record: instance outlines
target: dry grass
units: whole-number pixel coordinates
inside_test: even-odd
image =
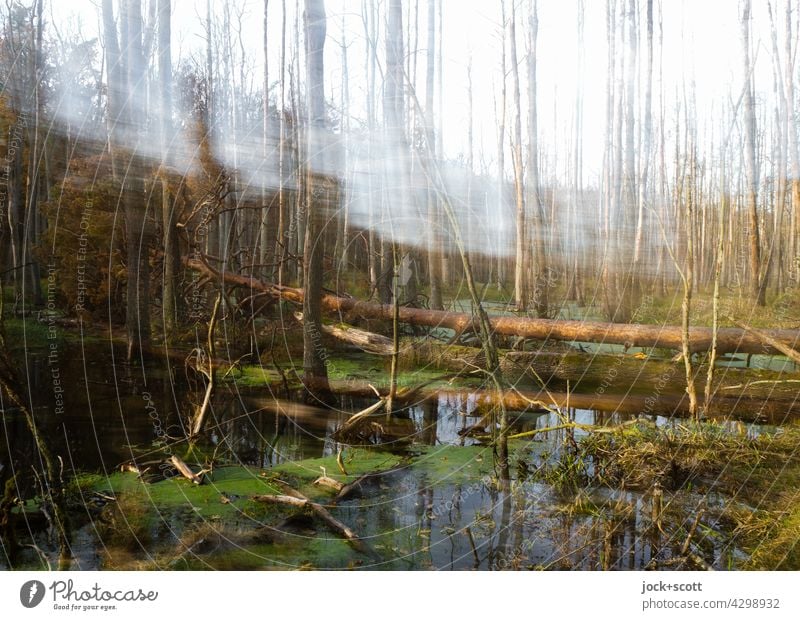
[[[693,536],[686,532],[701,506],[705,513],[686,553],[674,552],[671,562],[684,562],[704,556],[711,561],[720,550],[740,549],[748,557],[735,562],[737,568],[762,569],[799,569],[800,562],[800,425],[789,425],[753,436],[745,426],[710,423],[688,423],[659,427],[650,422],[644,422],[621,428],[617,432],[591,434],[573,446],[566,446],[537,474],[564,492],[597,487],[632,490],[640,493],[652,503],[654,495],[663,493],[663,511],[659,509],[659,531],[663,527],[673,545]],[[588,500],[585,492],[579,491],[567,512],[608,516],[607,511]]]

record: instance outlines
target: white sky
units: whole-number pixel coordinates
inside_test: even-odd
[[[476,165],[496,160],[496,125],[493,100],[500,81],[500,2],[492,0],[444,0],[444,132],[446,152],[452,157],[466,150],[467,103],[466,78],[468,58],[472,58],[474,97]],[[667,110],[671,113],[676,85],[695,79],[700,122],[732,95],[735,100],[741,88],[741,55],[738,0],[662,0],[664,44],[664,81]],[[545,164],[555,151],[564,153],[573,114],[577,56],[576,0],[539,0],[539,124]],[[606,58],[605,1],[585,0],[584,144],[586,174],[590,177],[599,170],[604,121]],[[339,45],[343,18],[350,46],[350,94],[354,111],[365,98],[363,72],[365,49],[361,16],[361,0],[326,0],[328,25],[326,90],[337,104],[340,96],[341,55]],[[201,17],[205,12],[205,0],[173,0],[174,63],[192,53],[200,53],[204,44]],[[245,8],[243,35],[256,87],[261,85],[263,25],[263,0],[240,0],[231,4]],[[771,91],[771,48],[766,0],[754,0],[754,46],[758,48],[757,89],[763,92]],[[66,3],[50,1],[54,19],[64,24],[73,13],[80,16],[85,37],[97,33],[99,2],[87,0]],[[427,0],[418,0],[420,31],[418,41],[418,95],[424,102],[424,85]],[[270,0],[270,59],[272,75],[276,77],[281,13],[281,0]],[[522,78],[524,84],[525,30],[520,27],[517,34]],[[291,31],[299,1],[287,0],[287,24]],[[778,0],[777,13],[779,45],[782,54],[783,0]],[[528,0],[516,0],[519,20],[527,22]],[[223,0],[211,2],[217,15],[222,13]],[[404,0],[404,13],[414,10],[414,0]],[[640,28],[643,41],[646,28],[643,19]],[[655,0],[655,13],[658,20],[659,0]],[[658,44],[658,23],[654,42]],[[376,0],[383,9],[385,0]],[[644,62],[643,47],[639,62]],[[654,106],[659,96],[654,91]],[[511,82],[507,85],[510,99]]]

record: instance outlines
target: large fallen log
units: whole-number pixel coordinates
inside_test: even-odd
[[[357,347],[366,352],[383,356],[390,356],[393,352],[393,344],[391,339],[382,335],[359,329],[343,323],[333,325],[329,325],[325,324],[321,325],[322,332],[341,341]],[[302,322],[303,318],[302,313],[296,311],[294,315],[297,320]]]
[[[509,411],[541,410],[548,407],[556,406],[632,415],[658,415],[666,417],[689,417],[689,404],[685,389],[678,390],[668,381],[646,394],[597,392],[587,393],[509,389],[500,394],[496,390],[437,386],[400,390],[397,395],[397,402],[410,406],[432,398],[462,397],[465,403],[469,400],[474,403],[476,414],[502,403]],[[743,391],[735,396],[715,395],[704,414],[711,419],[782,424],[800,417],[800,398],[766,400],[761,397],[748,397]],[[374,388],[365,381],[346,380],[342,381],[330,381],[329,388],[337,394],[368,398],[375,398]],[[386,396],[387,388],[383,386],[377,389],[382,396]],[[330,415],[324,410],[320,410],[320,415]],[[675,376],[680,376],[679,366]]]
[[[496,334],[540,340],[587,342],[624,345],[630,347],[654,347],[681,350],[681,326],[607,323],[603,322],[545,319],[507,316],[494,316],[489,320]],[[250,291],[264,292],[297,304],[302,304],[304,294],[302,289],[287,287],[263,282],[254,278],[215,270],[201,260],[188,258],[183,261],[188,268],[218,280],[228,286],[245,288]],[[474,317],[470,314],[408,307],[400,307],[399,322],[420,326],[451,329],[459,333],[477,329]],[[323,311],[348,315],[348,323],[357,318],[392,321],[394,305],[359,301],[353,298],[324,294],[322,300]],[[717,333],[717,350],[719,354],[729,352],[775,354],[782,354],[776,348],[755,335],[739,328],[720,328]],[[707,327],[691,327],[689,336],[691,352],[703,352],[709,350],[712,342],[713,330]],[[800,330],[773,329],[760,331],[776,341],[794,350],[800,342]]]

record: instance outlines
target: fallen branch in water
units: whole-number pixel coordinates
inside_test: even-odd
[[[377,473],[371,473],[363,474],[354,481],[346,485],[339,491],[338,495],[334,498],[333,503],[336,503],[345,499],[361,488],[362,483],[369,478],[382,475],[382,471]]]
[[[193,483],[198,485],[202,484],[206,472],[203,470],[196,475],[192,470],[181,458],[174,454],[170,459],[171,464],[174,466],[181,475],[189,480]]]
[[[339,428],[335,430],[332,436],[335,439],[339,438],[346,439],[359,424],[378,411],[384,408],[387,398],[381,398],[377,402],[361,411],[356,413],[342,424]]]
[[[331,504],[335,504],[351,496],[356,491],[360,489],[363,482],[369,478],[376,477],[381,475],[385,472],[376,472],[372,473],[367,473],[360,476],[353,482],[345,484],[324,475],[314,481],[314,485],[330,488],[337,492],[336,497],[332,500]]]
[[[583,424],[575,422],[571,422],[514,434],[508,436],[508,439],[514,439],[528,437],[547,432],[565,429],[577,429],[593,433],[613,433],[622,430],[626,427],[640,423],[649,422],[646,420],[636,418],[612,427],[607,427]],[[490,436],[484,436],[481,438],[487,438]]]
[[[358,551],[376,560],[381,558],[376,552],[353,532],[349,527],[338,520],[325,508],[283,482],[277,481],[286,494],[274,495],[261,495],[252,497],[253,500],[258,502],[285,505],[303,509],[308,508],[332,529],[344,538]]]

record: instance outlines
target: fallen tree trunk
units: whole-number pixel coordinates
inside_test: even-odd
[[[586,342],[625,345],[629,347],[656,347],[677,350],[682,349],[681,326],[606,323],[601,322],[543,319],[506,316],[494,316],[489,319],[495,334],[541,340]],[[251,291],[265,292],[297,304],[302,304],[304,294],[302,289],[293,288],[266,283],[253,278],[215,270],[201,260],[187,258],[183,260],[187,267],[219,280],[226,286],[246,288]],[[398,320],[403,323],[438,328],[449,328],[459,333],[478,331],[475,319],[471,314],[406,307],[400,307]],[[324,294],[321,300],[323,311],[349,315],[348,323],[356,319],[393,320],[393,305],[359,301],[353,298]],[[775,347],[764,343],[763,339],[740,328],[720,328],[717,333],[717,353],[731,352],[781,354]],[[707,327],[691,327],[689,335],[689,350],[694,353],[710,350],[714,330]],[[800,343],[800,330],[773,329],[761,331],[777,342],[793,349]]]
[[[390,338],[371,332],[359,329],[343,323],[335,325],[322,324],[321,329],[323,333],[343,342],[353,345],[368,353],[384,356],[390,356],[393,352],[393,344]],[[302,313],[296,311],[294,315],[297,320],[302,322],[303,318]]]
[[[399,390],[395,400],[408,406],[433,398],[461,396],[465,402],[469,399],[476,405],[475,416],[502,403],[509,411],[541,410],[554,406],[632,415],[658,415],[668,417],[688,417],[688,395],[667,381],[661,388],[644,395],[629,392],[617,393],[568,393],[549,390],[506,390],[501,394],[495,390],[487,389],[434,387]],[[705,412],[707,418],[753,422],[763,422],[781,424],[800,417],[800,398],[786,398],[769,400],[759,397],[749,397],[743,393],[747,390],[743,389],[737,396],[715,395]],[[330,381],[330,389],[339,395],[369,398],[375,398],[373,387],[366,382],[346,381]],[[388,388],[382,386],[377,389],[382,396],[388,393]],[[320,415],[328,415],[324,410],[320,410]]]
[[[255,496],[251,499],[258,502],[287,505],[299,508],[308,508],[332,529],[348,541],[355,549],[376,560],[380,558],[374,550],[361,539],[347,526],[335,518],[329,511],[319,504],[312,501],[306,496],[285,484],[280,484],[287,495],[261,495]]]

